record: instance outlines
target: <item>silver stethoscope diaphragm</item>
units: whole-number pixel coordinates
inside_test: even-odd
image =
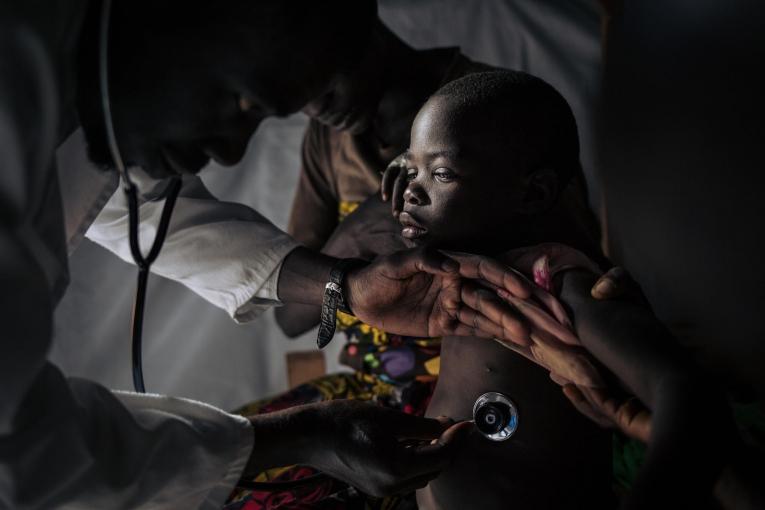
[[[480,396],[476,401],[473,408],[473,419],[478,430],[487,438],[493,441],[503,441],[509,439],[516,431],[518,426],[519,418],[517,407],[509,398],[502,394],[497,392],[487,392]]]

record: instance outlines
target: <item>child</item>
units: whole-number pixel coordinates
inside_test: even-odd
[[[579,169],[579,148],[575,121],[565,100],[548,84],[525,73],[502,71],[467,76],[444,86],[423,106],[414,122],[406,162],[408,183],[399,219],[405,243],[500,256],[515,248],[552,242],[566,243],[600,260],[599,253],[575,227],[576,223],[556,199],[569,180]],[[543,370],[498,343],[479,339],[444,338],[442,346],[440,376],[427,415],[442,414],[458,418],[470,418],[475,400],[488,390],[506,394],[519,406],[519,429],[509,441],[494,443],[474,433],[450,467],[417,496],[422,508],[602,508],[610,505],[610,437],[582,419]],[[540,284],[555,272],[546,271]]]
[[[545,242],[561,242],[597,256],[570,227],[566,211],[556,208],[556,195],[579,164],[575,122],[564,100],[546,83],[523,73],[495,72],[468,76],[444,86],[423,106],[413,124],[410,148],[406,156],[408,185],[399,219],[407,244],[475,251],[498,256],[514,248]],[[422,508],[598,508],[609,504],[602,490],[602,447],[595,434],[569,414],[573,411],[557,398],[558,389],[538,376],[539,370],[497,344],[477,339],[444,338],[439,380],[427,414],[469,418],[474,400],[486,390],[508,394],[517,404],[521,414],[518,432],[508,441],[495,445],[475,435],[449,468],[417,495]],[[711,485],[719,474],[728,444],[732,444],[730,412],[720,395],[704,383],[660,323],[641,305],[620,301],[597,302],[589,295],[595,276],[590,265],[564,246],[541,247],[521,258],[534,261],[532,278],[540,285],[559,294],[572,313],[576,331],[583,344],[611,369],[625,386],[655,411],[648,459],[625,506],[637,508],[683,505],[695,508],[711,500]],[[704,436],[700,422],[715,432],[714,440],[706,443],[703,462],[693,458]]]

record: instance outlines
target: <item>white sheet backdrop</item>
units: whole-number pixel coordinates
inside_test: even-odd
[[[380,0],[381,18],[404,39],[419,48],[456,45],[473,58],[496,65],[525,70],[542,77],[558,88],[570,103],[579,123],[584,167],[590,183],[591,200],[596,207],[597,190],[592,154],[592,111],[599,92],[600,65],[599,8],[594,0]],[[144,347],[146,384],[151,391],[195,398],[228,408],[286,389],[286,351],[311,349],[315,345],[313,332],[297,340],[288,340],[275,325],[272,312],[254,323],[238,327],[223,313],[178,284],[154,276],[150,283]],[[68,374],[91,378],[113,388],[131,389],[129,335],[129,318],[135,282],[135,269],[87,240],[70,257],[72,283],[56,314],[56,337],[50,357]],[[213,165],[202,173],[204,180],[216,197],[249,204],[284,228],[299,168],[299,146],[307,118],[299,113],[288,118],[265,122],[251,142],[246,158],[236,168],[220,169]],[[341,341],[327,349],[328,370],[337,370],[336,355]]]

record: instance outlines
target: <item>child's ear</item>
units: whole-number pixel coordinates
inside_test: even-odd
[[[560,185],[557,173],[552,169],[547,167],[543,167],[532,172],[525,177],[526,183],[526,189],[521,206],[520,210],[522,214],[535,215],[545,213],[553,207],[557,200],[560,189]]]

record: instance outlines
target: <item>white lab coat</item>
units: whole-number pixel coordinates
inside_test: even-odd
[[[0,16],[0,509],[75,508],[120,509],[219,508],[244,469],[252,449],[253,433],[248,421],[199,402],[166,396],[113,392],[88,380],[68,379],[45,358],[52,340],[52,309],[67,285],[67,242],[75,244],[117,183],[110,177],[97,178],[87,172],[66,173],[63,202],[53,156],[62,94],[55,70],[61,63],[35,26]],[[276,300],[275,283],[282,258],[295,244],[256,213],[232,204],[220,207],[191,182],[184,192],[166,248],[157,268],[191,287],[244,318],[250,318],[259,308]],[[208,248],[221,240],[215,229],[221,227],[232,235],[249,232],[252,251],[260,255],[232,270],[219,267],[227,252]],[[102,239],[117,239],[127,232],[119,217],[113,216],[99,232]],[[192,268],[179,246],[195,242],[195,253],[218,257]],[[141,210],[150,219],[159,202],[149,202]],[[67,13],[72,4],[60,2],[46,6]],[[233,290],[226,290],[231,281],[248,282]]]
[[[253,209],[241,204],[219,201],[212,196],[199,177],[186,177],[175,206],[163,249],[151,268],[152,272],[181,283],[211,303],[226,311],[236,322],[246,322],[254,319],[264,310],[278,303],[277,290],[278,279],[283,259],[298,245],[294,240]],[[86,233],[86,237],[116,254],[128,263],[134,263],[126,235],[128,227],[128,209],[125,194],[119,188],[113,194]],[[153,242],[164,204],[163,200],[141,202],[140,211],[140,243],[145,254]],[[163,182],[150,179],[135,169],[131,174],[139,187],[149,193],[155,188],[164,189]]]

